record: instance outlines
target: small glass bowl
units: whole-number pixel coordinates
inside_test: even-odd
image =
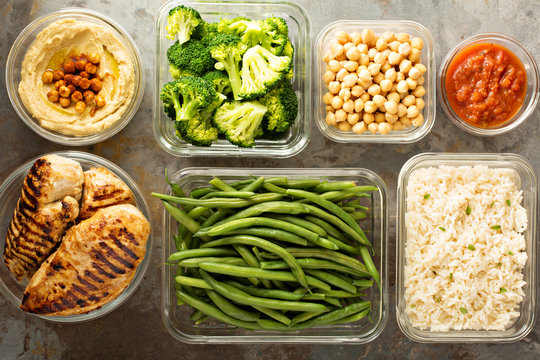
[[[396,267],[397,280],[396,289],[396,303],[397,322],[402,332],[412,340],[423,343],[446,342],[502,342],[509,343],[521,340],[533,329],[536,318],[536,238],[537,216],[537,197],[538,189],[537,178],[533,167],[523,156],[512,154],[463,154],[441,153],[424,153],[415,156],[405,163],[399,174],[397,192],[397,228]],[[523,288],[525,295],[519,309],[520,315],[509,328],[503,331],[483,330],[452,330],[445,332],[433,332],[413,327],[405,311],[405,267],[406,263],[405,250],[407,239],[407,232],[405,215],[407,211],[406,192],[410,175],[419,168],[437,167],[441,165],[450,166],[469,166],[482,165],[492,168],[509,168],[514,170],[517,175],[516,184],[523,192],[523,200],[522,205],[527,211],[528,227],[524,234],[528,259],[523,269],[524,280],[527,284]]]
[[[176,156],[214,156],[257,157],[287,158],[300,153],[309,143],[311,128],[311,44],[310,37],[311,21],[309,15],[304,8],[293,0],[275,2],[271,0],[256,0],[208,1],[204,0],[186,1],[172,0],[165,3],[159,10],[154,21],[154,31],[156,47],[154,67],[155,74],[154,85],[153,117],[155,138],[160,146],[169,153]],[[170,10],[179,5],[195,8],[206,22],[216,22],[223,18],[231,18],[243,16],[253,19],[262,19],[273,16],[282,17],[287,23],[289,30],[289,38],[294,47],[294,76],[292,81],[298,100],[298,113],[295,123],[284,137],[278,140],[257,139],[253,148],[243,148],[230,144],[226,139],[220,139],[209,147],[194,146],[175,136],[174,122],[165,115],[160,97],[160,90],[164,84],[172,80],[169,70],[169,65],[166,54],[168,48],[172,45],[173,41],[166,38],[167,17]]]
[[[139,108],[144,92],[144,73],[140,54],[131,36],[119,25],[111,19],[93,10],[82,8],[67,8],[41,16],[30,23],[19,35],[13,44],[8,56],[6,64],[6,82],[7,92],[14,109],[22,120],[37,134],[55,143],[70,146],[80,146],[94,144],[106,140],[121,131],[131,120]],[[67,135],[43,128],[24,105],[18,91],[18,87],[21,80],[21,73],[22,63],[27,51],[37,36],[44,28],[58,20],[67,18],[88,22],[102,26],[114,33],[129,53],[134,66],[134,90],[133,95],[121,119],[108,128],[98,133],[82,136]]]
[[[134,292],[140,283],[147,269],[150,260],[152,245],[152,232],[147,241],[145,258],[140,263],[130,284],[117,298],[107,303],[100,308],[85,314],[80,314],[64,316],[51,316],[28,313],[26,314],[54,322],[67,323],[77,323],[96,319],[114,310],[127,300]],[[21,193],[23,181],[38,156],[17,168],[0,186],[0,250],[4,249],[7,230],[12,218],[14,210]],[[92,167],[105,167],[126,183],[135,196],[136,206],[151,223],[151,216],[149,208],[140,189],[130,176],[123,170],[108,160],[92,154],[78,151],[62,151],[51,153],[78,161],[83,169],[87,170]],[[17,281],[8,269],[2,259],[0,263],[0,291],[11,304],[22,312],[19,308],[28,280]]]
[[[310,178],[331,181],[354,181],[361,185],[373,185],[378,187],[378,191],[374,191],[371,198],[365,198],[371,202],[369,206],[372,210],[371,223],[363,225],[369,230],[368,235],[375,251],[374,262],[380,273],[381,281],[380,292],[375,287],[367,291],[367,298],[372,301],[371,321],[364,319],[357,323],[326,326],[285,333],[257,330],[252,331],[234,327],[219,322],[196,324],[190,319],[191,310],[187,305],[177,306],[174,278],[176,267],[167,265],[168,256],[177,251],[172,237],[177,231],[178,226],[176,221],[165,209],[163,214],[162,293],[162,318],[169,332],[174,338],[187,343],[290,343],[364,344],[373,340],[382,333],[388,319],[388,240],[388,192],[384,181],[377,175],[369,170],[356,168],[342,169],[295,168],[289,169],[267,168],[187,168],[177,172],[172,176],[171,181],[180,185],[187,194],[195,188],[207,185],[210,180],[216,176],[229,183],[252,176],[257,177],[286,177],[290,179]],[[173,194],[167,184],[163,189],[163,193]]]
[[[506,35],[497,33],[482,33],[471,37],[462,41],[447,54],[442,63],[438,76],[438,85],[439,99],[446,114],[455,125],[462,130],[470,134],[480,136],[491,136],[503,134],[514,129],[523,123],[532,113],[535,109],[540,96],[540,75],[537,63],[531,53],[520,43],[515,39]],[[472,44],[491,43],[500,45],[506,48],[515,54],[522,63],[526,71],[527,77],[527,89],[525,98],[521,107],[517,113],[508,121],[496,127],[490,128],[482,128],[471,125],[460,118],[453,110],[447,98],[445,82],[448,69],[454,58],[460,52]]]
[[[391,143],[406,144],[418,141],[429,133],[434,124],[436,111],[435,76],[436,72],[434,50],[434,40],[429,30],[418,22],[403,20],[339,20],[329,24],[322,29],[316,38],[314,65],[314,109],[315,121],[319,129],[328,139],[341,143]],[[367,28],[372,29],[377,36],[386,31],[406,33],[413,37],[420,37],[424,43],[420,62],[428,68],[424,75],[425,79],[424,86],[426,92],[423,98],[425,102],[425,107],[422,111],[424,118],[424,124],[418,127],[412,126],[404,130],[394,131],[384,135],[378,133],[373,134],[368,131],[361,134],[357,134],[351,131],[345,132],[328,125],[326,121],[326,110],[323,98],[324,94],[328,91],[323,79],[326,64],[323,58],[325,53],[329,50],[329,44],[335,37],[335,33],[339,31],[354,32],[359,32]]]

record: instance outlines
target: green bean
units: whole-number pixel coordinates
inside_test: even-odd
[[[361,220],[367,218],[367,214],[363,212],[355,211],[353,212],[348,212],[349,215],[355,220]]]
[[[347,241],[346,237],[344,237],[342,233],[336,229],[336,228],[325,221],[317,217],[310,215],[305,215],[304,218],[308,221],[313,223],[324,229],[327,233],[329,235],[342,241]]]
[[[293,326],[297,324],[298,323],[306,321],[312,318],[320,315],[324,313],[322,312],[302,312],[298,314],[291,320],[290,326]]]
[[[169,256],[168,261],[172,262],[195,257],[221,256],[233,256],[237,255],[236,251],[231,249],[223,248],[212,248],[204,249],[199,248],[195,249],[191,249],[179,251],[174,253]]]
[[[369,251],[366,247],[362,246],[360,248],[360,253],[365,264],[370,274],[373,278],[379,287],[380,289],[380,277],[371,257]]]
[[[190,192],[190,197],[196,199],[197,199],[207,194],[208,193],[213,192],[219,190],[214,187],[203,187],[194,189]]]
[[[317,234],[322,237],[326,237],[327,236],[327,232],[321,227],[313,223],[299,217],[297,217],[289,215],[277,215],[272,217],[280,220],[287,221],[294,224],[305,228]]]
[[[356,248],[343,242],[338,239],[328,235],[327,239],[335,245],[336,245],[336,248],[343,251],[353,255],[359,255],[359,249]]]
[[[212,289],[210,285],[207,284],[204,280],[187,276],[183,276],[179,275],[175,277],[175,281],[179,284],[187,286],[205,289]]]
[[[264,189],[270,192],[284,194],[286,193],[286,189],[278,186],[269,182],[264,181],[262,186],[263,186]]]
[[[169,182],[168,174],[168,170],[166,167],[165,172],[165,177],[166,183],[170,186],[171,190],[175,196],[180,197],[185,197],[186,195],[182,188],[177,184],[170,181]],[[188,211],[190,210],[185,210]]]
[[[252,250],[255,256],[259,262],[259,264],[260,266],[260,262],[263,260],[260,252],[258,248],[254,246],[253,248],[252,246]]]
[[[256,323],[239,320],[232,317],[224,313],[216,307],[209,304],[184,292],[178,289],[176,292],[178,298],[179,298],[187,304],[196,309],[211,317],[226,323],[243,328],[255,330],[256,329],[261,329],[261,326]]]
[[[248,265],[245,260],[239,257],[199,257],[193,258],[185,259],[179,262],[178,266],[189,268],[197,268],[200,262],[218,262],[235,265],[242,266],[246,266]]]
[[[335,204],[323,198],[319,195],[314,193],[302,190],[290,189],[287,190],[287,194],[296,197],[309,199],[318,205],[324,208],[333,213],[341,219],[348,225],[356,231],[365,241],[369,243],[367,238],[363,231],[358,224],[350,215]]]
[[[217,177],[214,177],[209,183],[215,187],[223,191],[235,191],[235,188],[232,186],[226,183]]]
[[[244,291],[249,294],[254,296],[272,298],[286,300],[290,300],[295,301],[301,299],[303,295],[299,294],[295,294],[292,292],[274,289],[264,289],[251,286],[244,285],[232,280],[227,280],[223,282],[240,289]]]
[[[205,290],[208,296],[221,311],[230,316],[240,320],[251,322],[257,321],[259,314],[257,313],[247,311],[235,305],[230,302],[220,294],[213,290]]]
[[[295,257],[302,258],[311,257],[328,260],[341,264],[364,273],[370,273],[365,265],[356,259],[335,251],[323,249],[313,248],[284,248],[289,252]],[[275,256],[273,254],[263,253],[263,257],[271,259]]]
[[[249,228],[255,226],[262,226],[280,229],[290,232],[303,237],[311,241],[316,241],[319,237],[317,234],[296,225],[284,221],[263,217],[251,217],[249,218],[243,218],[236,220],[228,221],[221,225],[215,225],[211,227],[203,228],[194,234],[195,237],[204,235],[211,236],[221,236],[228,232],[237,230],[241,228]]]
[[[195,324],[198,325],[204,322],[205,321],[212,319],[210,316],[205,315],[199,319],[195,321]]]
[[[196,233],[200,228],[200,224],[187,215],[183,210],[173,205],[166,201],[162,201],[163,204],[167,211],[181,224],[186,227],[189,232]]]
[[[324,301],[336,307],[342,307],[342,305],[339,299],[334,297],[326,296],[324,297]]]
[[[302,299],[305,300],[309,300],[322,301],[325,299],[325,295],[324,294],[320,294],[316,293],[314,294],[307,294],[302,296]]]
[[[351,293],[347,291],[339,290],[330,290],[324,293],[325,297],[326,296],[341,298],[352,298],[356,297],[365,296],[365,294],[363,293],[359,293],[358,291],[354,294]]]
[[[323,280],[329,284],[342,289],[351,293],[356,293],[356,287],[352,283],[345,281],[341,278],[334,275],[328,272],[312,269],[307,269],[306,272],[316,278]]]
[[[199,268],[210,272],[246,278],[249,277],[255,277],[260,279],[277,280],[283,281],[298,282],[295,276],[291,272],[277,271],[264,270],[257,268],[247,267],[211,262],[204,262],[199,264]],[[327,291],[330,290],[330,286],[324,282],[310,276],[306,276],[308,285]]]
[[[369,315],[371,308],[369,308],[354,314],[350,315],[334,322],[331,324],[343,324],[352,323],[356,322]]]
[[[234,287],[218,281],[213,278],[210,274],[203,270],[199,271],[204,280],[216,291],[227,298],[240,304],[252,306],[258,306],[271,309],[279,310],[302,311],[328,311],[327,307],[321,304],[315,303],[294,301],[280,300],[256,297]]]
[[[356,183],[352,181],[343,181],[339,182],[324,182],[318,185],[313,188],[313,191],[319,193],[324,193],[330,191],[339,191],[347,188],[351,188],[356,186]]]
[[[244,187],[250,184],[256,180],[252,177],[249,177],[249,178],[242,180],[232,182],[227,185],[229,185],[234,188],[237,189],[239,189],[239,187],[241,191],[250,191],[248,190],[242,190],[241,188]]]
[[[222,235],[251,235],[285,242],[292,243],[299,245],[307,246],[308,242],[307,239],[301,237],[293,233],[278,229],[273,228],[259,227],[252,227],[250,228],[243,228],[238,230],[227,232]]]
[[[288,179],[285,177],[275,177],[267,179],[266,178],[265,182],[280,186],[286,186],[288,183]]]
[[[294,189],[305,189],[314,187],[320,184],[320,180],[312,179],[300,179],[298,180],[294,179],[292,180],[288,180],[287,187]]]
[[[302,204],[294,203],[283,201],[270,201],[254,205],[235,214],[227,218],[216,224],[217,225],[221,225],[227,222],[240,219],[259,216],[264,213],[278,213],[295,214],[308,213],[311,211],[306,206]],[[281,194],[278,195],[282,196]]]
[[[330,269],[357,276],[362,277],[369,276],[369,271],[360,271],[355,268],[336,263],[332,261],[309,258],[298,258],[297,261],[303,269]],[[283,261],[279,260],[280,261],[264,261],[260,262],[260,267],[263,269],[268,270],[285,269],[289,266]]]
[[[204,314],[204,313],[199,310],[194,310],[192,314],[190,316],[190,320],[195,321],[197,321],[207,315]]]
[[[258,306],[253,306],[254,308],[263,313],[288,326],[291,322],[291,318],[290,320],[287,316],[280,312],[276,310]]]
[[[211,214],[201,225],[202,228],[211,226],[222,219],[224,217],[228,215],[231,211],[231,209],[220,209]]]
[[[215,197],[234,198],[248,198],[257,195],[253,192],[249,191],[218,191],[216,192],[212,192],[205,195],[200,199],[206,199]]]
[[[190,217],[194,219],[204,215],[205,213],[210,211],[211,210],[207,207],[202,207],[199,206],[195,207],[190,211],[186,214]]]
[[[246,248],[242,245],[232,245],[235,249],[249,266],[254,267],[260,267],[259,262],[255,256]],[[252,284],[256,286],[260,283],[259,279],[253,278],[248,278],[248,279]],[[262,279],[264,286],[268,288],[271,287],[269,281],[265,279]]]
[[[312,243],[326,249],[333,250],[338,250],[339,248],[337,245],[327,239],[320,237],[319,237],[315,240],[310,240]]]
[[[306,277],[302,269],[298,264],[295,258],[280,246],[261,238],[245,235],[237,235],[235,236],[227,237],[212,241],[201,246],[205,248],[220,246],[241,244],[255,246],[275,254],[282,258],[289,266],[292,272],[300,284],[306,288],[308,288]],[[249,261],[245,258],[248,264],[253,267],[259,267],[259,263],[254,256]]]
[[[370,287],[373,285],[373,281],[369,279],[354,279],[352,283],[356,286],[359,287]]]
[[[262,185],[264,180],[264,177],[260,177],[244,186],[239,190],[242,191],[250,191],[254,192],[258,190]]]

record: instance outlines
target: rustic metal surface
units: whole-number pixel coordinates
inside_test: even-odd
[[[284,167],[364,167],[379,173],[390,189],[390,319],[383,334],[370,344],[359,346],[292,345],[187,345],[173,339],[162,324],[159,307],[160,299],[161,205],[149,197],[154,222],[155,246],[149,269],[139,289],[123,306],[107,316],[88,323],[59,325],[28,316],[0,297],[0,359],[107,359],[111,358],[246,359],[357,359],[367,357],[371,359],[467,359],[540,358],[539,325],[522,341],[512,344],[467,344],[425,345],[411,342],[399,331],[395,318],[395,205],[397,176],[401,167],[411,156],[426,151],[449,152],[514,152],[525,156],[540,170],[540,148],[538,144],[540,113],[537,109],[526,123],[507,135],[491,138],[474,137],[456,129],[438,107],[435,126],[427,137],[413,145],[350,145],[333,143],[322,136],[314,125],[309,146],[298,156],[288,159],[175,158],[160,149],[152,135],[152,61],[154,53],[152,22],[161,1],[130,0],[70,1],[66,0],[42,1],[0,0],[0,85],[0,179],[4,179],[20,164],[35,156],[66,148],[47,141],[34,134],[18,117],[12,108],[6,93],[4,72],[7,54],[17,35],[33,18],[67,6],[87,6],[114,18],[133,36],[141,51],[147,76],[144,100],[135,118],[121,133],[103,143],[77,149],[94,153],[113,161],[127,171],[148,195],[152,191],[162,189],[164,169],[176,170],[191,166]],[[312,39],[329,22],[340,19],[408,19],[421,22],[432,32],[436,46],[435,53],[438,66],[447,51],[463,38],[479,32],[498,31],[519,39],[540,62],[540,38],[537,33],[540,26],[540,7],[536,0],[470,0],[344,1],[302,0],[312,20]]]

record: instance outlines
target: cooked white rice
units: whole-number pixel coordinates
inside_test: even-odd
[[[497,169],[484,166],[464,167],[441,166],[436,168],[418,169],[411,174],[407,189],[407,211],[405,217],[407,232],[405,278],[405,291],[406,313],[414,327],[436,331],[472,329],[477,330],[503,330],[511,325],[519,315],[519,305],[525,296],[522,287],[527,283],[523,279],[522,270],[527,260],[525,239],[523,234],[527,226],[527,211],[521,206],[522,194],[516,183],[517,176],[512,169]]]

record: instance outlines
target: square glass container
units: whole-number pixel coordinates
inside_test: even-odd
[[[339,20],[329,24],[321,30],[317,37],[315,45],[314,70],[315,74],[313,87],[314,91],[313,107],[317,126],[322,133],[331,140],[342,143],[393,143],[406,144],[418,141],[429,133],[434,123],[436,110],[435,81],[436,70],[434,52],[434,40],[429,30],[418,22],[403,20]],[[329,49],[329,44],[335,37],[336,32],[343,31],[350,33],[359,32],[367,28],[372,29],[377,37],[386,31],[397,33],[403,32],[408,34],[412,37],[420,37],[423,41],[424,45],[421,55],[421,63],[426,66],[425,81],[423,85],[426,91],[424,96],[425,106],[421,113],[424,117],[424,123],[418,127],[412,127],[382,135],[378,133],[373,134],[368,131],[361,134],[357,134],[351,131],[345,132],[328,125],[326,121],[326,111],[323,96],[328,91],[323,79],[326,64],[323,59],[324,55]]]
[[[268,0],[242,1],[183,1],[173,0],[164,4],[160,9],[154,20],[154,31],[156,48],[154,64],[155,73],[153,110],[154,134],[159,145],[166,151],[175,156],[222,156],[287,158],[296,155],[304,149],[309,141],[311,126],[311,122],[308,117],[311,111],[311,21],[309,16],[302,6],[293,1],[284,1],[276,2]],[[181,4],[196,9],[206,22],[216,22],[223,18],[232,18],[240,16],[245,16],[251,19],[262,19],[273,16],[282,17],[287,23],[289,31],[289,38],[294,47],[294,76],[292,81],[298,100],[298,113],[295,123],[284,137],[275,141],[263,139],[256,140],[255,146],[251,148],[241,148],[231,144],[226,139],[221,138],[209,147],[194,146],[183,141],[175,135],[174,123],[165,113],[159,96],[161,87],[172,79],[166,54],[168,48],[172,45],[173,41],[166,38],[167,15],[171,9]]]
[[[313,343],[358,344],[366,343],[376,338],[383,330],[388,318],[387,248],[388,218],[388,198],[386,185],[378,175],[366,169],[282,169],[270,168],[266,169],[230,168],[186,168],[175,173],[170,180],[179,184],[187,194],[194,188],[204,186],[215,176],[227,182],[236,181],[251,176],[278,177],[286,177],[290,179],[311,178],[332,181],[354,181],[361,185],[375,185],[380,190],[374,191],[371,198],[366,198],[372,211],[371,221],[362,224],[369,231],[367,234],[375,250],[374,262],[381,275],[381,290],[374,288],[368,291],[366,298],[372,301],[371,323],[367,318],[355,324],[325,326],[293,332],[284,333],[259,330],[251,331],[234,327],[220,322],[206,323],[196,325],[188,318],[192,311],[187,305],[177,306],[176,299],[174,278],[176,266],[163,265],[162,278],[162,315],[165,325],[173,337],[187,343]],[[176,251],[172,236],[177,230],[177,221],[164,209],[163,222],[163,235],[164,239],[162,261],[165,265],[170,254]],[[172,194],[169,187],[165,186],[163,193]]]
[[[398,178],[397,199],[397,257],[396,268],[397,280],[396,303],[397,321],[400,328],[405,335],[414,341],[427,343],[437,342],[514,342],[523,339],[534,327],[536,315],[536,247],[537,201],[537,178],[533,167],[524,157],[514,154],[461,154],[439,153],[424,153],[411,158],[402,168]],[[503,331],[485,330],[452,330],[445,332],[433,332],[413,327],[405,312],[405,248],[407,240],[407,233],[405,219],[405,214],[407,210],[406,191],[411,173],[419,168],[437,167],[441,165],[454,166],[467,166],[484,165],[490,168],[506,168],[513,169],[516,174],[516,186],[523,191],[522,205],[527,211],[528,226],[524,234],[526,243],[526,251],[528,258],[523,270],[524,280],[526,284],[523,288],[525,295],[519,307],[520,315],[509,328]]]

